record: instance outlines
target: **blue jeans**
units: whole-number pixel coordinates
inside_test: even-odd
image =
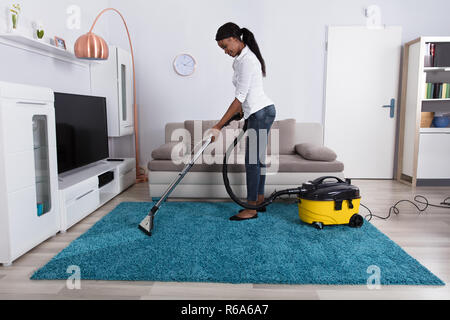
[[[246,171],[247,193],[247,201],[257,201],[258,195],[264,195],[266,178],[266,153],[269,133],[276,117],[276,109],[274,105],[271,105],[253,114],[247,119],[248,123],[247,128],[248,135],[246,139],[246,148],[245,163]]]

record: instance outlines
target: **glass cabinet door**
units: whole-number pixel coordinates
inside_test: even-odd
[[[126,65],[122,64],[121,65],[121,87],[122,99],[121,103],[122,107],[122,119],[123,121],[127,121],[128,114],[127,95],[127,72]]]
[[[37,214],[38,216],[42,216],[51,211],[52,202],[51,201],[50,180],[49,157],[47,119],[46,115],[35,115],[32,122],[33,128],[34,159],[35,165],[36,200]]]

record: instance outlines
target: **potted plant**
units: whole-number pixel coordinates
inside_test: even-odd
[[[37,24],[36,33],[38,39],[40,40],[44,37],[45,31],[44,33],[44,28],[42,22],[39,21]]]
[[[18,21],[21,9],[20,4],[13,4],[11,9],[10,10],[12,18],[12,23],[13,31],[17,29],[18,25]]]

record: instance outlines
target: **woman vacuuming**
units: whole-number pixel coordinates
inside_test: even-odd
[[[254,130],[257,139],[247,137],[246,144],[245,162],[247,189],[247,202],[251,205],[261,205],[264,201],[264,196],[266,177],[265,169],[266,165],[265,157],[267,147],[268,135],[276,117],[276,109],[273,103],[264,92],[263,85],[263,79],[266,75],[265,63],[253,33],[247,29],[230,22],[219,28],[216,37],[216,41],[226,54],[234,58],[233,69],[234,69],[233,84],[236,88],[235,99],[223,117],[210,131],[214,135],[213,142],[218,138],[223,127],[236,113],[241,113],[248,123],[248,130]],[[245,209],[229,219],[233,221],[240,221],[258,218],[257,211]],[[257,151],[256,155],[249,153]]]

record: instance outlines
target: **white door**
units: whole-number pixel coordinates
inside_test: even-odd
[[[328,28],[328,41],[327,64],[325,110],[325,145],[338,153],[338,160],[344,163],[346,177],[356,179],[394,179],[394,166],[399,80],[401,48],[401,27],[390,27],[375,29],[364,27],[354,27],[338,26]]]

